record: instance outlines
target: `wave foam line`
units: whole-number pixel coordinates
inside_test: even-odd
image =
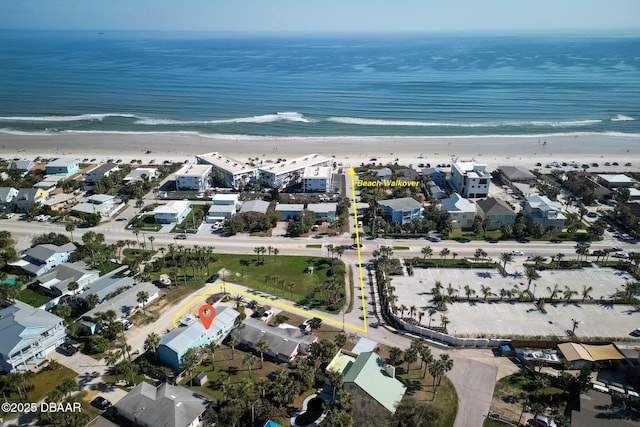
[[[110,113],[105,113],[103,114],[85,114],[69,116],[0,116],[0,121],[14,121],[37,122],[59,122],[82,121],[101,121],[109,117],[137,118],[138,116],[130,114]]]
[[[616,117],[611,119],[611,121],[615,122],[624,121],[634,121],[635,119],[626,115],[618,114]]]
[[[145,118],[141,118],[135,122],[135,124],[148,125],[199,125],[245,123],[268,123],[280,121],[310,123],[314,121],[304,117],[303,114],[296,112],[279,112],[275,114],[269,114],[256,116],[231,119],[209,120],[185,120],[167,119]]]
[[[531,126],[542,127],[564,127],[587,126],[603,122],[597,119],[589,120],[582,120],[559,122],[561,121],[541,121],[513,122],[465,123],[432,122],[410,121],[401,121],[347,117],[331,117],[326,120],[333,122],[345,124],[360,125],[383,126],[398,126],[421,127],[450,127],[473,128],[493,128],[506,126],[521,127]]]

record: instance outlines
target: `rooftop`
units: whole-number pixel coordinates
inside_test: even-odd
[[[211,170],[211,165],[205,164],[187,164],[177,171],[175,173],[176,178],[183,176],[196,176],[200,177],[209,174]]]
[[[457,194],[458,193],[452,193],[449,197],[441,199],[440,202],[442,206],[446,211],[451,212],[476,212],[476,208],[475,204]]]
[[[2,340],[0,340],[0,354],[7,356],[11,355],[16,351],[26,347],[32,342],[40,339],[42,334],[63,321],[63,319],[53,314],[41,309],[33,307],[18,300],[12,304],[0,309],[0,336],[2,336]]]
[[[214,338],[219,332],[225,329],[229,324],[233,323],[240,314],[232,308],[223,306],[224,307],[215,307],[216,313],[213,321],[209,328],[206,330],[201,321],[197,321],[185,327],[179,327],[171,331],[162,337],[161,344],[173,350],[178,354],[189,347],[201,337],[206,334]]]
[[[67,167],[75,165],[78,163],[78,160],[74,158],[59,158],[49,163],[45,166],[50,167]]]
[[[129,288],[108,300],[102,302],[81,316],[87,319],[93,319],[96,313],[113,310],[119,318],[125,317],[135,308],[139,305],[137,298],[137,294],[142,291],[146,291],[151,296],[155,295],[158,291],[157,287],[151,283],[143,282]],[[90,289],[85,292],[91,292],[91,287]]]
[[[199,162],[213,165],[220,169],[223,169],[233,174],[239,174],[256,171],[256,168],[242,161],[236,160],[232,158],[224,156],[217,152],[214,152],[197,155],[196,157],[199,161]]]
[[[278,212],[287,211],[285,212],[293,211],[300,212],[305,209],[304,208],[304,204],[293,204],[279,203],[275,206],[275,210]]]
[[[404,198],[390,199],[377,201],[382,206],[388,207],[395,211],[410,211],[416,209],[422,208],[422,204],[413,198],[409,197]]]
[[[331,177],[333,169],[331,167],[327,167],[309,166],[311,167],[306,167],[303,173],[303,179],[328,179]]]
[[[318,154],[314,153],[313,154],[282,162],[260,167],[262,171],[270,172],[276,174],[280,174],[287,173],[298,170],[330,160],[328,158],[320,157]]]
[[[163,205],[156,207],[153,211],[154,214],[178,214],[182,212],[186,209],[190,208],[191,204],[189,201],[170,201]]]
[[[476,201],[476,203],[482,210],[485,214],[490,215],[515,215],[515,211],[503,200],[490,197],[489,198]]]
[[[269,207],[270,203],[265,201],[259,200],[252,200],[243,203],[240,211],[241,213],[250,212],[255,212],[266,213]]]

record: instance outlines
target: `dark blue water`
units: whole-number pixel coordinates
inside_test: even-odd
[[[640,37],[624,35],[578,35],[514,36],[448,35],[281,37],[247,37],[194,33],[0,32],[0,130],[13,133],[95,132],[194,132],[207,134],[293,136],[334,136],[391,135],[395,136],[516,135],[598,132],[640,134]]]

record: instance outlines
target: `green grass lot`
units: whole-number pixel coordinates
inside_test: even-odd
[[[45,398],[48,393],[56,388],[61,383],[63,379],[68,377],[75,378],[78,374],[70,369],[60,365],[59,367],[51,370],[44,369],[36,373],[28,380],[34,387],[28,391],[26,402],[37,402]],[[25,400],[19,396],[16,391],[6,392],[5,397],[8,402],[24,402]],[[8,415],[0,410],[0,415],[3,417]]]
[[[392,249],[395,250],[408,250],[411,248],[408,246],[392,246]]]
[[[133,219],[129,224],[135,229],[143,231],[156,231],[160,230],[161,226],[160,224],[156,224],[153,214],[144,214],[142,217]]]
[[[209,270],[212,276],[224,269],[226,273],[222,279],[226,282],[239,284],[277,296],[324,311],[335,312],[340,310],[330,310],[326,305],[319,287],[332,279],[327,274],[329,267],[326,258],[320,257],[292,256],[262,256],[258,259],[257,255],[215,254],[217,260],[209,264]],[[165,290],[168,303],[177,302],[189,294],[203,287],[205,282],[205,277],[194,277],[191,268],[187,268],[186,284],[184,278],[183,270],[179,268],[177,274],[177,285]],[[335,268],[336,274],[336,280],[344,282],[345,272],[345,264],[337,259]],[[169,274],[170,268],[165,268],[153,274],[152,279],[156,280],[162,274]],[[306,273],[309,266],[313,267],[313,274]],[[265,276],[276,277],[266,283]],[[288,284],[294,284],[292,289],[287,288]],[[284,280],[284,290],[281,284]]]
[[[192,209],[182,222],[174,227],[173,232],[180,232],[185,229],[190,230],[194,232],[193,230],[198,228],[202,222],[202,219],[206,216],[209,207],[205,205],[192,205]],[[196,217],[200,217],[200,220],[196,220],[194,225],[194,220],[193,218],[197,211],[199,213]]]
[[[23,288],[20,293],[19,297],[17,298],[21,301],[34,307],[39,307],[52,299],[52,297],[41,294],[35,290],[28,288]]]
[[[307,244],[306,247],[308,248],[312,248],[321,249],[323,245],[321,244]]]

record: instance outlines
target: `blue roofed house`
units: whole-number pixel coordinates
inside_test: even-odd
[[[61,174],[69,177],[74,174],[79,172],[79,165],[77,159],[63,158],[59,158],[49,163],[45,166],[46,174],[51,175]]]
[[[220,342],[224,340],[235,324],[236,320],[241,314],[229,307],[216,308],[216,314],[213,322],[207,330],[203,325],[201,321],[197,321],[185,327],[179,327],[171,331],[162,337],[160,344],[157,350],[158,359],[165,364],[174,369],[179,369],[182,362],[182,358],[189,348],[195,348],[213,342]]]
[[[8,204],[18,195],[18,191],[16,188],[10,187],[0,187],[0,204]]]
[[[8,170],[14,168],[21,172],[23,176],[24,175],[30,171],[32,170],[35,165],[35,163],[30,160],[12,160],[7,169]]]
[[[415,220],[421,219],[422,204],[413,198],[409,197],[402,198],[382,200],[377,202],[383,209],[386,218],[392,223],[408,224]]]
[[[65,341],[66,337],[66,331],[63,323],[63,319],[42,309],[36,308],[17,300],[12,305],[5,302],[0,302],[0,353],[0,369],[9,372],[21,370],[28,370],[31,366],[35,367],[48,359],[48,354]]]
[[[83,301],[88,295],[93,294],[97,295],[100,302],[104,301],[108,295],[112,294],[121,289],[125,288],[129,288],[135,285],[134,278],[121,274],[122,271],[127,269],[127,266],[123,266],[109,273],[108,273],[91,283],[76,297],[78,301]]]
[[[271,420],[268,420],[263,427],[283,427],[283,426]]]
[[[77,247],[72,243],[67,243],[60,246],[49,244],[43,244],[35,246],[27,250],[23,255],[22,259],[16,262],[11,263],[11,265],[18,266],[26,273],[32,276],[38,276],[47,272],[57,265],[67,262],[71,254]]]
[[[282,220],[286,221],[291,220],[298,220],[301,218],[302,212],[304,209],[304,204],[292,204],[278,203],[275,207],[275,211],[282,216]]]
[[[307,204],[307,210],[313,214],[315,218],[324,221],[331,222],[335,221],[336,215],[337,203],[320,203],[316,204]]]

